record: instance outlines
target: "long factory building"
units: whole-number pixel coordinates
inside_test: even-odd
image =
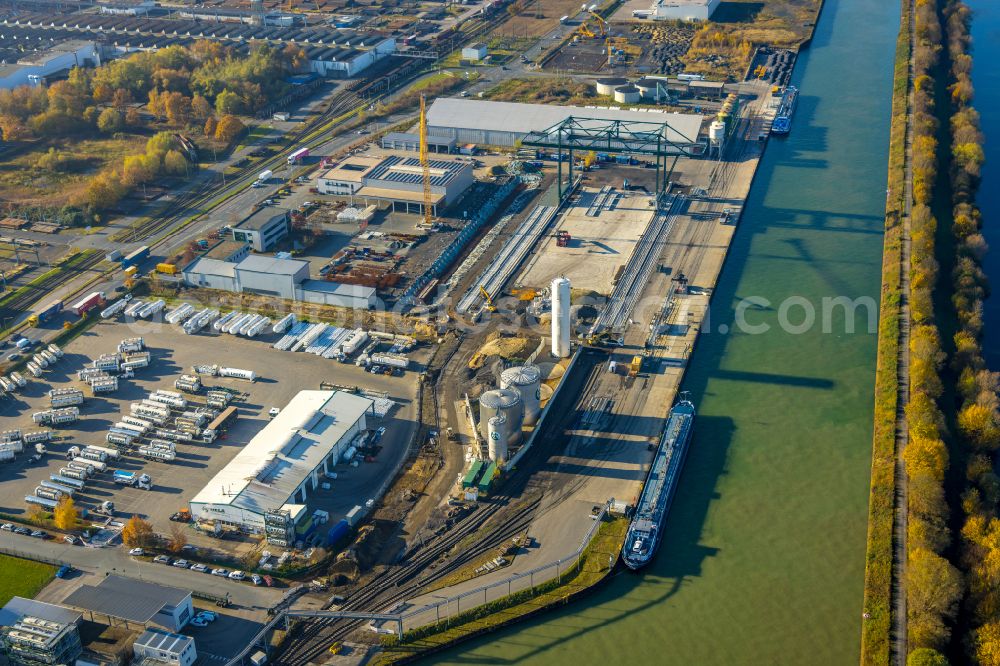
[[[317,180],[317,189],[321,194],[350,196],[363,200],[389,204],[394,211],[418,214],[423,213],[423,168],[418,159],[398,156],[383,157],[351,156],[344,159],[322,174]],[[474,182],[474,170],[471,163],[453,159],[433,159],[429,161],[432,214],[436,215],[457,201]]]
[[[221,290],[236,293],[251,293],[285,299],[355,309],[368,310],[377,306],[377,293],[375,288],[358,285],[351,285],[309,278],[309,262],[296,259],[285,259],[261,255],[248,255],[237,261],[222,260],[204,256],[196,259],[182,269],[182,280],[189,287]]]
[[[427,113],[428,134],[455,140],[461,144],[468,143],[507,147],[514,146],[528,133],[545,131],[572,116],[584,123],[593,119],[595,127],[610,120],[651,123],[667,123],[666,140],[683,146],[695,146],[705,143],[700,135],[704,117],[699,114],[668,113],[652,109],[646,110],[546,105],[457,98],[440,98],[434,101]]]
[[[0,44],[49,44],[55,53],[64,48],[62,42],[74,43],[81,40],[95,43],[101,60],[124,55],[136,51],[153,51],[174,45],[189,45],[200,39],[220,41],[240,53],[248,52],[254,39],[274,44],[295,44],[306,51],[311,73],[328,78],[348,78],[356,76],[376,62],[397,51],[396,39],[375,33],[339,30],[320,26],[311,28],[253,26],[225,23],[94,15],[64,17],[31,13],[0,18]]]
[[[266,513],[284,509],[293,515],[300,515],[310,493],[318,487],[321,478],[364,433],[374,402],[368,398],[340,391],[306,390],[298,393],[287,406],[254,437],[241,450],[190,502],[191,514],[197,519],[219,521],[242,530],[258,533],[264,531]]]

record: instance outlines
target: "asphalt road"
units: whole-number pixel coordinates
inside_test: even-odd
[[[195,590],[220,597],[229,593],[234,604],[242,608],[261,610],[268,608],[280,599],[285,590],[280,588],[256,587],[249,583],[232,581],[209,575],[159,564],[129,556],[123,547],[95,548],[80,546],[71,546],[55,539],[45,541],[5,531],[0,531],[0,551],[8,554],[42,558],[71,565],[80,571],[95,577],[93,583],[105,575],[113,573],[188,590]]]

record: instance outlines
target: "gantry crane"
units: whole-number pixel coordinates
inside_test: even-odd
[[[429,229],[432,225],[432,199],[427,126],[426,111],[426,96],[421,94],[420,103],[420,113],[419,136],[420,141],[419,152],[420,163],[422,167],[423,187],[423,213],[424,223]]]

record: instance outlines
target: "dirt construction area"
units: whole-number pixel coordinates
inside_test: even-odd
[[[94,445],[115,448],[104,440],[108,429],[128,411],[131,402],[141,400],[157,389],[174,390],[174,381],[181,373],[191,374],[192,364],[215,364],[252,370],[258,375],[255,382],[207,376],[202,378],[206,388],[224,387],[242,394],[233,403],[239,416],[213,444],[179,442],[174,462],[146,461],[132,451],[109,463],[108,471],[92,477],[75,498],[81,508],[91,508],[106,500],[113,501],[119,518],[137,514],[148,519],[155,530],[165,534],[170,527],[169,516],[182,507],[266,425],[271,407],[283,408],[299,391],[319,389],[321,381],[386,395],[397,404],[384,419],[369,417],[368,428],[386,427],[381,450],[374,460],[357,467],[337,464],[338,478],[329,490],[318,489],[309,496],[309,507],[326,509],[334,522],[370,497],[396,469],[413,433],[417,372],[412,370],[401,376],[373,375],[354,365],[301,352],[281,352],[270,347],[277,335],[270,334],[254,339],[218,333],[183,334],[175,325],[147,322],[113,323],[101,322],[67,345],[64,356],[36,379],[23,372],[29,383],[19,394],[0,403],[0,431],[17,428],[27,432],[41,429],[32,422],[32,413],[49,408],[48,390],[55,388],[81,387],[86,397],[77,422],[55,430],[55,440],[47,445],[48,452],[40,462],[32,462],[30,446],[11,463],[0,465],[0,512],[15,515],[28,511],[24,498],[65,464],[68,447]],[[77,372],[101,354],[114,352],[121,339],[142,336],[152,357],[150,367],[138,369],[134,378],[121,380],[117,391],[94,398],[86,384],[77,379]],[[150,491],[113,484],[111,469],[131,470],[152,476],[153,486]],[[424,363],[429,351],[418,348],[411,356],[411,369]],[[205,387],[199,394],[186,396],[193,407],[204,403]]]

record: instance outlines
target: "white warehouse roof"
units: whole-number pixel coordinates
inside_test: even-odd
[[[375,404],[371,399],[341,391],[306,390],[300,392],[192,499],[191,503],[230,505],[255,513],[280,508],[334,449],[339,442]]]
[[[676,143],[696,143],[704,117],[697,114],[668,113],[655,110],[641,111],[606,108],[593,108],[520,103],[454,98],[437,98],[427,112],[427,126],[516,133],[521,134],[545,130],[572,116],[577,118],[655,123],[667,123],[669,127],[665,138]]]

